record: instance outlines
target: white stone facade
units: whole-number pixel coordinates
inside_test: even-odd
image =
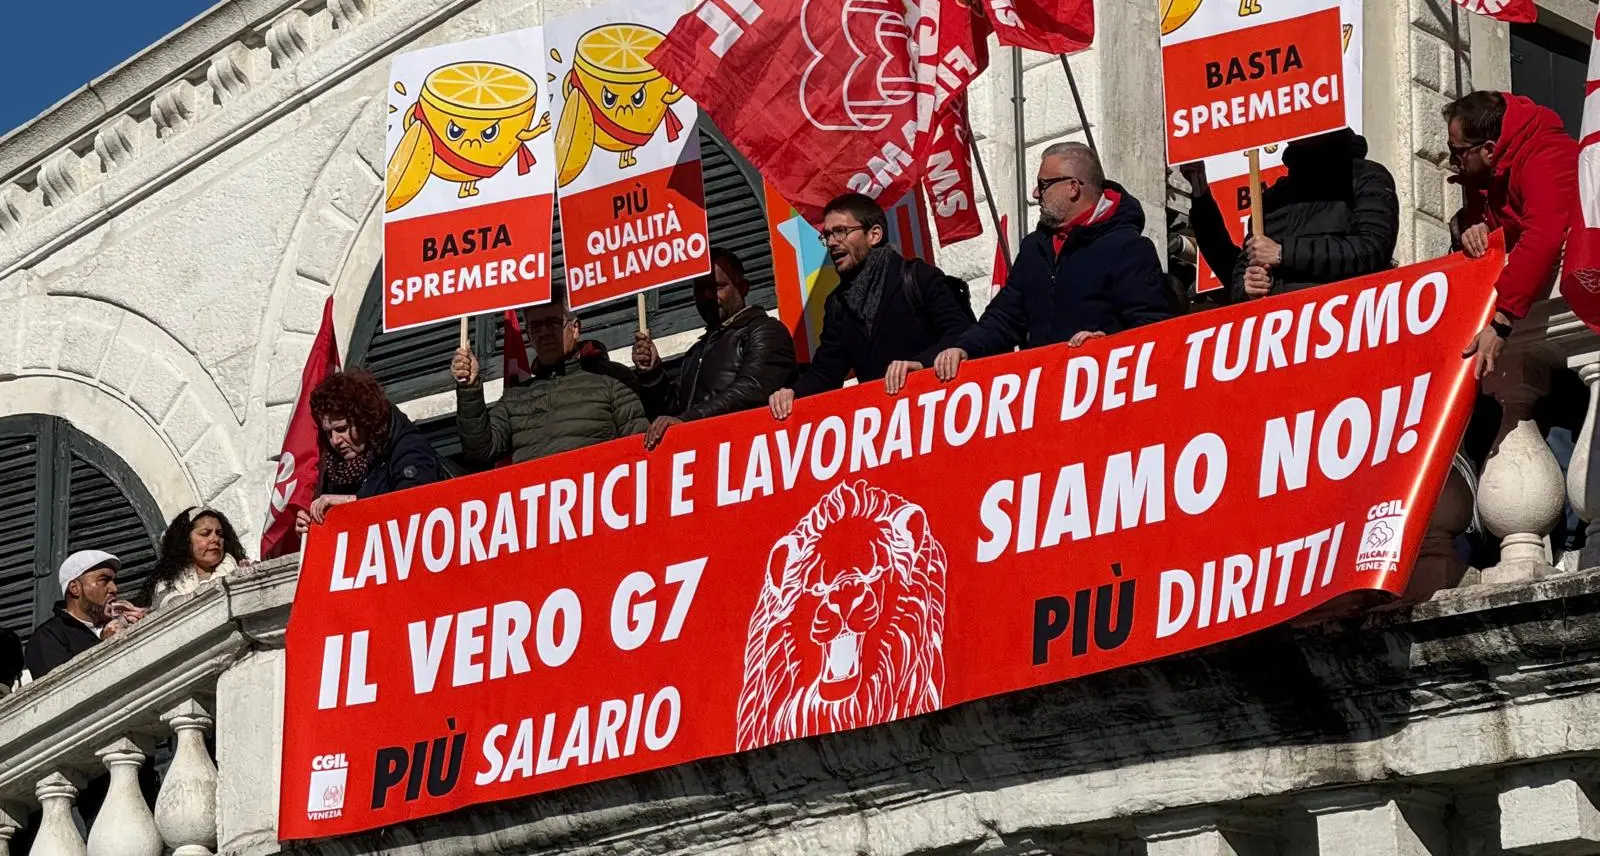
[[[1415,606],[963,707],[911,722],[600,784],[301,851],[336,853],[1076,854],[1106,856],[1600,853],[1600,728],[1594,684],[1600,580],[1593,570],[1557,576],[1543,538],[1555,523],[1547,499],[1565,496],[1589,518],[1600,517],[1600,499],[1581,477],[1563,486],[1548,449],[1528,438],[1528,411],[1554,368],[1579,367],[1590,388],[1600,377],[1600,345],[1556,302],[1541,305],[1490,390],[1507,408],[1502,457],[1484,473],[1479,502],[1509,561],[1468,576],[1475,585]],[[65,418],[124,460],[168,516],[200,501],[223,509],[256,544],[276,455],[325,298],[332,295],[342,350],[379,259],[387,59],[399,50],[501,31],[582,6],[572,0],[229,0],[0,141],[0,416],[40,412]],[[277,751],[282,711],[282,634],[296,569],[291,562],[249,572],[0,702],[0,846],[30,806],[51,806],[36,854],[119,853],[109,841],[186,855],[275,853]],[[1509,86],[1508,29],[1463,14],[1454,52],[1449,0],[1372,1],[1365,7],[1365,125],[1373,156],[1394,172],[1403,206],[1398,262],[1442,253],[1455,197],[1445,183],[1441,104],[1462,86]],[[1151,237],[1164,247],[1163,203],[1184,206],[1164,167],[1154,0],[1100,0],[1097,47],[1071,61],[1107,171],[1145,203]],[[1017,224],[1043,146],[1083,135],[1059,59],[998,49],[970,104],[997,207]],[[129,769],[154,736],[179,735],[181,766],[147,820],[123,787],[113,832],[81,838],[64,812],[87,771]],[[1447,488],[1418,577],[1460,576],[1448,539],[1470,519],[1470,494],[1459,478]],[[941,253],[940,264],[986,293],[994,242],[986,236]],[[1596,8],[1586,0],[1548,0],[1545,23],[1569,33],[1588,30]],[[1600,536],[1585,557],[1567,557],[1564,570],[1600,567]],[[1592,402],[1578,454],[1587,462],[1598,406]],[[216,759],[197,738],[215,724]]]

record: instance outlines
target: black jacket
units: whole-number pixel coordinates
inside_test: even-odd
[[[1272,269],[1272,294],[1279,294],[1390,269],[1398,234],[1399,208],[1394,179],[1383,165],[1364,159],[1368,149],[1365,139],[1347,130],[1291,143],[1283,155],[1290,172],[1262,192],[1264,234],[1282,247],[1282,263]],[[1224,216],[1248,216],[1248,208],[1222,213],[1218,202],[1209,195],[1193,201],[1190,212],[1197,245],[1207,262],[1228,285],[1227,302],[1246,299],[1243,282],[1248,260],[1226,231]]]
[[[661,368],[640,375],[640,393],[647,410],[654,415],[671,415],[692,420],[763,407],[772,394],[788,384],[797,364],[793,340],[787,328],[759,306],[749,306],[734,317],[708,330],[688,351],[680,362],[676,383],[669,379]]]
[[[1146,220],[1141,204],[1118,185],[1108,181],[1104,198],[1110,207],[1087,224],[1071,227],[1058,254],[1055,248],[1055,231],[1037,230],[1024,240],[1004,287],[994,296],[976,327],[960,338],[959,346],[974,358],[1004,353],[1018,347],[1037,347],[1069,341],[1079,331],[1097,331],[1108,335],[1173,317],[1176,313],[1154,245],[1141,234]]]
[[[906,260],[895,255],[901,266],[910,265],[910,284],[921,292],[921,313],[905,294],[906,278],[904,267],[889,269],[879,310],[871,328],[843,301],[847,283],[834,290],[825,300],[823,328],[813,360],[792,387],[798,397],[840,388],[852,371],[859,383],[882,379],[891,361],[914,360],[930,367],[939,352],[953,345],[960,335],[971,328],[970,308],[961,306],[955,292],[965,284],[946,282],[951,278],[935,267],[917,259]]]
[[[391,407],[390,434],[386,450],[375,459],[364,480],[354,492],[359,500],[443,480],[447,475],[443,463],[427,439],[399,409]],[[339,493],[348,491],[349,487],[329,484],[325,475],[319,493]],[[327,449],[323,454],[335,454]]]
[[[36,627],[28,642],[24,659],[32,679],[37,680],[100,642],[99,634],[65,611],[65,601],[56,601],[53,615]]]
[[[16,683],[25,667],[23,647],[17,634],[6,628],[0,627],[0,685],[11,687]]]

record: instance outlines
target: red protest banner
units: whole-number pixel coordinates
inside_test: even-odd
[[[1484,324],[1503,253],[1470,262],[1458,257],[1180,318],[1071,349],[1058,345],[967,364],[950,385],[919,371],[898,397],[871,383],[801,401],[784,424],[760,410],[678,427],[650,454],[636,438],[339,507],[310,535],[289,630],[279,830],[284,840],[331,836],[803,737],[860,728],[1210,645],[1282,622],[1354,591],[1402,592],[1470,406],[1473,386],[1459,346]]]
[[[1178,164],[1317,134],[1345,127],[1343,35],[1340,6],[1316,0],[1303,0],[1297,5],[1326,6],[1302,15],[1256,23],[1250,17],[1233,20],[1193,19],[1163,37],[1162,54],[1166,115],[1168,163]],[[1208,11],[1221,16],[1220,7]]]

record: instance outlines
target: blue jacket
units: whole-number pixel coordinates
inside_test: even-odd
[[[960,338],[957,345],[974,358],[1009,352],[1016,347],[1037,347],[1064,342],[1080,331],[1097,331],[1108,335],[1175,316],[1176,312],[1154,245],[1141,234],[1146,218],[1139,202],[1116,184],[1108,181],[1101,206],[1087,223],[1071,227],[1058,256],[1054,244],[1055,232],[1037,230],[1023,241],[1004,288],[992,299],[977,325]]]

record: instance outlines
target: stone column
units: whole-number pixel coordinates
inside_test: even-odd
[[[1319,852],[1327,856],[1449,856],[1449,839],[1443,819],[1444,800],[1415,790],[1390,795],[1369,788],[1307,793],[1299,798],[1301,804],[1315,817]]]
[[[1587,522],[1585,543],[1580,556],[1579,567],[1585,569],[1600,567],[1600,480],[1592,468],[1600,462],[1592,453],[1596,422],[1600,415],[1600,392],[1595,385],[1600,378],[1600,362],[1591,362],[1577,369],[1589,392],[1589,402],[1581,429],[1575,441],[1573,454],[1570,461],[1566,483],[1569,499],[1581,518]]]
[[[175,731],[177,744],[174,758],[165,778],[155,808],[155,823],[167,845],[174,848],[173,856],[211,856],[217,846],[217,769],[204,744],[204,735],[213,723],[212,716],[198,703],[191,698],[161,717]]]
[[[1500,841],[1503,851],[1523,856],[1561,856],[1571,854],[1600,852],[1600,811],[1582,786],[1572,778],[1555,778],[1535,768],[1511,771],[1503,783],[1508,787],[1499,794]]]
[[[256,845],[272,845],[277,841],[278,781],[281,763],[284,681],[284,653],[281,649],[255,652],[223,672],[217,684],[217,830],[219,849],[229,852],[247,850]]]
[[[19,818],[25,816],[20,812],[13,812],[4,807],[0,807],[0,856],[11,856],[11,840],[20,828],[22,824]]]
[[[87,850],[73,817],[73,810],[79,790],[63,773],[56,771],[40,781],[35,791],[42,808],[42,819],[29,856],[87,856]]]
[[[1189,811],[1179,811],[1137,820],[1134,827],[1144,841],[1147,856],[1275,856],[1276,847],[1270,826],[1244,817],[1236,817],[1213,809],[1201,809]]]
[[[1493,584],[1519,582],[1540,578],[1554,571],[1547,559],[1545,538],[1559,520],[1566,497],[1560,467],[1532,418],[1533,404],[1549,390],[1549,368],[1525,353],[1508,352],[1500,359],[1496,371],[1484,380],[1484,389],[1502,405],[1503,413],[1497,443],[1485,465],[1479,487],[1479,507],[1482,520],[1489,531],[1501,539],[1501,561],[1496,567],[1484,570],[1483,582]]]
[[[106,798],[89,833],[87,856],[161,856],[163,848],[151,811],[142,793],[138,779],[139,771],[147,756],[135,743],[125,737],[96,752],[110,773],[110,783]]]

